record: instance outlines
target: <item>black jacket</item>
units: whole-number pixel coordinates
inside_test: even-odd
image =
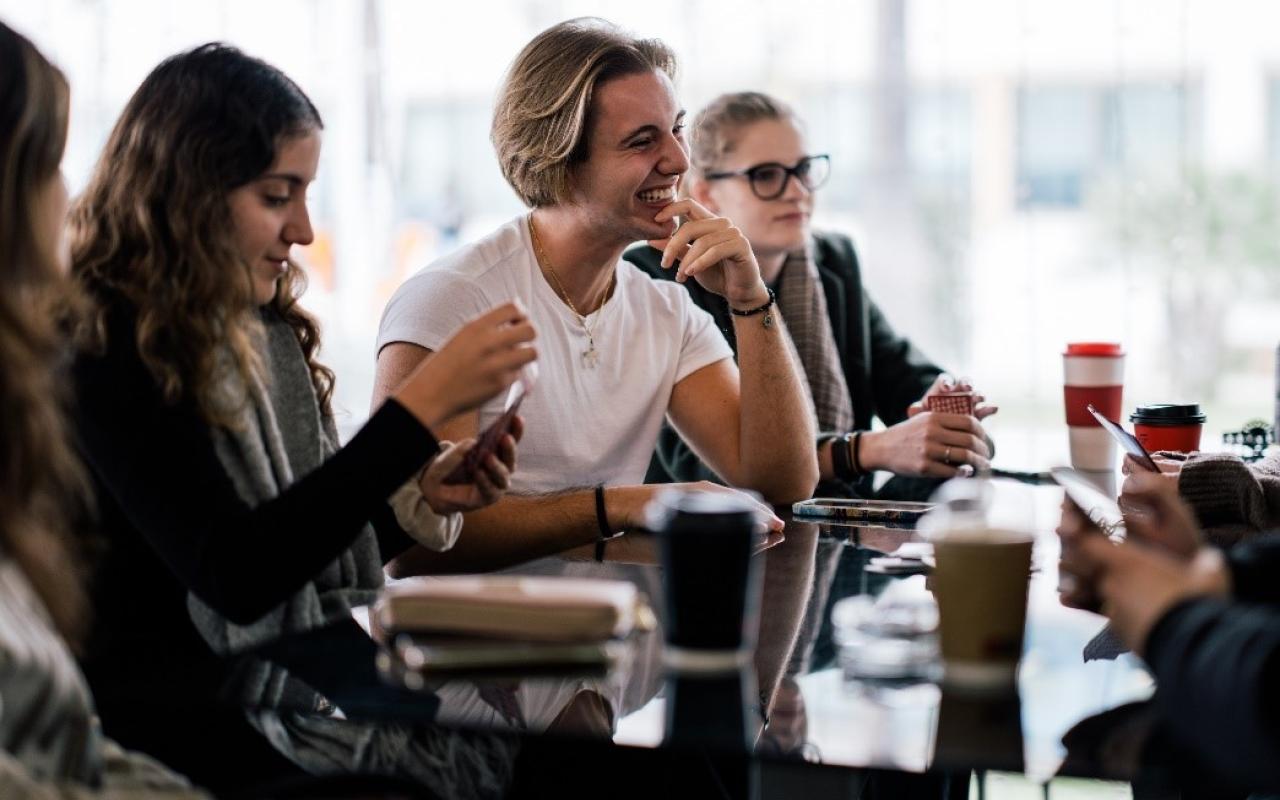
[[[1156,702],[1174,735],[1219,772],[1254,790],[1280,791],[1280,551],[1280,535],[1272,534],[1235,547],[1228,555],[1234,599],[1196,598],[1178,604],[1158,621],[1147,638],[1145,659],[1156,677]]]
[[[831,327],[852,401],[855,430],[868,430],[876,416],[888,426],[905,420],[908,405],[921,398],[942,370],[908,341],[896,333],[862,285],[858,258],[852,241],[842,234],[817,232],[813,235],[814,257],[824,289]],[[648,478],[651,482],[718,480],[669,426],[663,430]],[[690,279],[685,285],[696,304],[710,313],[736,354],[736,342],[731,315],[725,300]],[[646,244],[628,249],[623,257],[656,279],[673,280],[675,271],[660,268],[660,252]],[[898,496],[924,493],[937,482],[895,478]],[[855,487],[820,485],[819,492],[870,494],[870,481],[866,478]]]

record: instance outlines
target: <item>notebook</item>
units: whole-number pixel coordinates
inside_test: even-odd
[[[640,600],[634,585],[625,581],[556,577],[488,575],[440,577],[401,583],[384,591],[373,611],[381,627],[387,631],[424,633],[537,642],[588,642],[625,637],[635,624]]]

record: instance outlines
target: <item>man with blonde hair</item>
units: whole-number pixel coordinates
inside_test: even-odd
[[[449,554],[414,551],[392,565],[393,574],[446,569],[483,569],[539,557],[596,541],[597,559],[609,535],[643,525],[643,509],[658,488],[641,485],[665,415],[727,484],[754,490],[779,505],[808,497],[817,481],[812,408],[787,342],[783,324],[748,242],[731,223],[690,200],[677,200],[677,186],[689,166],[682,111],[674,93],[675,55],[659,40],[637,38],[602,20],[578,19],[557,24],[535,37],[516,58],[498,96],[491,134],[504,176],[532,211],[424,269],[400,287],[384,313],[378,339],[376,405],[399,380],[442,345],[465,319],[500,302],[518,299],[538,330],[539,384],[522,405],[525,433],[511,494],[490,508],[467,516],[464,536]],[[708,314],[695,306],[681,286],[651,279],[620,258],[626,247],[640,239],[664,248],[663,264],[725,298],[734,313],[738,363]],[[442,428],[448,438],[475,436],[503,411],[495,402]],[[733,491],[702,483],[706,491]]]

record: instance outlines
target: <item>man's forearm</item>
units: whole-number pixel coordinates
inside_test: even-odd
[[[738,348],[741,392],[740,413],[740,462],[743,466],[744,487],[758,491],[776,505],[809,498],[818,480],[818,467],[815,449],[816,427],[810,397],[788,342],[785,325],[776,309],[769,310],[773,323],[766,328],[763,315],[734,316],[734,325]]]
[[[388,564],[388,573],[396,578],[418,575],[490,571],[561,553],[572,548],[595,542],[600,533],[593,489],[577,489],[545,495],[507,495],[489,507],[465,514],[462,533],[454,547],[439,553],[417,545]],[[650,492],[649,487],[610,487],[605,490],[605,508],[610,531],[622,531]]]

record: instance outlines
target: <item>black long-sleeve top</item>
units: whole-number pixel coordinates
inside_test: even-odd
[[[1209,766],[1253,790],[1280,791],[1280,535],[1272,534],[1235,547],[1228,555],[1234,599],[1196,598],[1179,603],[1159,620],[1147,638],[1145,658],[1157,678],[1156,700],[1173,733],[1194,751],[1202,755]]]
[[[248,732],[237,712],[222,706],[217,697],[235,665],[215,655],[200,637],[189,616],[186,599],[189,591],[235,623],[250,623],[283,602],[353,543],[366,524],[374,523],[384,564],[413,542],[397,524],[386,499],[439,450],[435,438],[402,405],[388,400],[342,450],[272,500],[252,508],[241,499],[215,453],[212,432],[191,401],[167,403],[136,349],[134,313],[117,303],[109,317],[105,354],[79,353],[72,366],[74,430],[96,489],[97,532],[105,542],[105,554],[95,565],[91,590],[94,618],[82,661],[108,735],[194,771],[183,754],[169,752],[183,729],[195,733],[221,719],[228,737]]]

